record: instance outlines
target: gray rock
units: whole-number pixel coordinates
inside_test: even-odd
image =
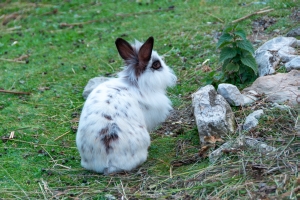
[[[261,51],[256,51],[255,54],[255,59],[258,65],[258,72],[259,76],[263,76],[276,73],[275,72],[275,69],[278,64],[280,61],[280,59],[272,54],[272,53],[276,54],[276,52],[274,53],[273,51],[271,54],[271,52],[267,50],[263,50]]]
[[[254,127],[258,125],[258,120],[263,114],[264,113],[262,109],[255,111],[246,117],[246,118],[245,122],[243,126],[243,130],[249,130]]]
[[[230,105],[227,102],[222,96],[217,94],[217,93],[212,85],[208,85],[201,88],[196,92],[192,96],[192,102],[194,113],[195,118],[198,129],[200,140],[203,144],[205,142],[204,140],[205,136],[215,136],[219,138],[229,133],[235,133],[235,125],[234,114],[231,109]]]
[[[278,73],[275,75],[271,75],[257,78],[253,84],[249,87],[244,89],[242,92],[243,93],[253,90],[257,92],[260,95],[264,95],[267,102],[274,102],[283,104],[286,103],[290,105],[291,106],[299,106],[299,102],[300,90],[297,88],[300,87],[300,71],[298,70],[293,70],[288,73]]]
[[[280,56],[285,60],[287,61],[293,57],[293,56],[290,57],[286,55],[286,51],[291,49],[287,48],[288,47],[293,47],[297,46],[297,39],[292,37],[277,37],[271,40],[270,40],[265,43],[255,51],[255,58],[258,65],[258,70],[259,76],[263,76],[276,73],[275,72],[275,70],[280,61]],[[280,50],[280,54],[278,56],[279,52]]]
[[[295,28],[291,30],[287,33],[287,37],[293,37],[300,36],[300,27],[296,27],[298,28]]]
[[[82,94],[84,99],[86,99],[90,93],[91,93],[94,88],[95,88],[100,84],[110,79],[111,78],[103,77],[96,77],[91,79],[90,79],[84,89],[83,94]]]
[[[257,91],[251,90],[247,91],[243,91],[242,95],[244,100],[244,105],[249,105],[253,103],[259,99],[256,97],[260,95],[256,92]]]
[[[212,163],[216,162],[223,154],[224,150],[235,150],[241,148],[249,147],[260,152],[261,153],[268,155],[269,155],[272,153],[277,151],[277,149],[273,147],[268,145],[265,143],[258,140],[257,139],[242,135],[232,140],[231,140],[223,144],[217,149],[210,153],[209,157],[209,161]]]
[[[260,47],[256,50],[256,52],[263,51],[278,51],[285,46],[295,47],[297,44],[297,39],[292,37],[277,37],[270,40],[265,43]]]
[[[234,85],[225,83],[221,84],[219,84],[218,87],[217,92],[224,97],[229,104],[233,106],[240,106],[244,104],[244,99],[238,88]]]
[[[290,61],[285,64],[286,70],[288,71],[292,71],[290,70],[295,69],[300,70],[300,56],[298,56],[296,57]]]
[[[283,47],[278,51],[278,55],[281,61],[285,63],[288,62],[296,57],[297,57],[297,52],[293,47],[285,46]]]
[[[104,196],[106,200],[115,200],[116,198],[116,197],[110,194],[105,194]]]
[[[277,103],[273,103],[272,106],[273,104],[273,108],[277,108],[281,110],[289,110],[292,108],[290,106],[286,105],[280,105]]]

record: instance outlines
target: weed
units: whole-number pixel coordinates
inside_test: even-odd
[[[223,75],[222,79],[231,83],[236,84],[241,84],[252,81],[257,77],[258,71],[257,65],[254,56],[254,50],[252,44],[247,40],[245,31],[237,26],[237,25],[232,25],[225,28],[217,44],[217,48],[221,49],[219,62],[224,64],[222,66]]]

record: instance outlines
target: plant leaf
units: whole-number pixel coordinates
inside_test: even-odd
[[[237,46],[238,47],[247,51],[252,54],[254,54],[254,49],[251,43],[247,40],[240,40],[236,42]]]
[[[230,73],[239,71],[239,65],[231,62],[231,64],[230,62],[227,66],[226,64],[225,71]]]
[[[246,33],[242,30],[236,30],[234,33],[234,34],[239,36],[240,37],[244,40],[247,40],[246,35]]]
[[[231,47],[226,47],[222,48],[220,55],[220,57],[219,62],[221,63],[227,59],[229,59],[230,57],[230,59],[235,57],[237,53],[236,49]]]
[[[230,33],[225,33],[223,34],[222,34],[218,41],[218,42],[216,46],[218,49],[222,44],[224,47],[224,43],[228,43],[229,42],[233,39],[232,35],[228,34]]]
[[[258,71],[258,69],[256,61],[252,55],[248,54],[246,56],[242,56],[241,58],[241,62],[245,65],[249,67],[254,71],[255,75],[257,75]]]

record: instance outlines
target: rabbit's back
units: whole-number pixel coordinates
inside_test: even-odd
[[[129,171],[145,161],[147,157],[147,150],[150,144],[150,137],[147,131],[143,114],[140,108],[138,100],[134,96],[127,85],[115,79],[104,83],[95,88],[88,97],[82,111],[77,134],[76,141],[81,157],[81,163],[84,168],[103,173],[104,172],[109,173],[124,170]]]

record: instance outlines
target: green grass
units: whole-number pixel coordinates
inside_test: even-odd
[[[242,198],[250,198],[249,193],[257,191],[257,183],[250,184],[251,175],[242,173],[242,162],[235,156],[225,156],[219,164],[211,165],[206,158],[177,168],[171,168],[171,162],[196,153],[199,149],[197,129],[185,129],[183,134],[176,137],[170,137],[153,133],[148,161],[132,173],[109,176],[105,176],[84,170],[80,165],[80,158],[75,143],[75,134],[70,127],[78,125],[72,121],[83,105],[82,91],[88,80],[96,76],[114,76],[121,68],[123,63],[113,43],[118,36],[130,41],[137,39],[142,41],[153,35],[155,39],[154,49],[164,56],[167,64],[173,68],[179,79],[177,86],[168,91],[175,108],[181,108],[190,104],[189,95],[205,84],[201,80],[208,75],[199,68],[206,59],[210,59],[208,63],[213,70],[217,69],[219,54],[216,50],[213,34],[220,31],[230,22],[267,6],[276,9],[268,15],[278,18],[279,22],[269,29],[275,29],[284,25],[286,32],[296,24],[288,17],[291,9],[296,7],[298,3],[284,0],[271,1],[266,5],[239,6],[243,1],[236,0],[212,1],[208,0],[196,1],[143,1],[141,5],[132,0],[83,2],[75,1],[9,1],[0,3],[0,89],[15,91],[30,92],[32,95],[19,95],[0,93],[0,157],[0,199],[47,199],[54,198],[65,199],[80,198],[103,199],[106,194],[111,194],[119,198],[180,198],[188,197],[195,198],[215,197],[231,199]],[[251,34],[251,21],[262,16],[254,16],[239,23],[247,33]],[[294,189],[295,174],[293,174],[280,194]],[[19,15],[5,25],[2,24],[6,17],[15,12]],[[177,144],[184,141],[186,145],[180,154],[176,154]],[[11,61],[23,55],[29,55],[29,57],[20,62]],[[83,25],[61,28],[61,23],[71,24],[75,23]],[[9,140],[5,139],[14,131],[14,138]],[[239,170],[229,171],[231,164]],[[175,7],[171,10],[167,10],[171,6]],[[274,183],[270,178],[269,183]],[[273,131],[277,132],[276,126]],[[241,111],[236,112],[242,115]],[[199,180],[195,181],[200,176]]]

